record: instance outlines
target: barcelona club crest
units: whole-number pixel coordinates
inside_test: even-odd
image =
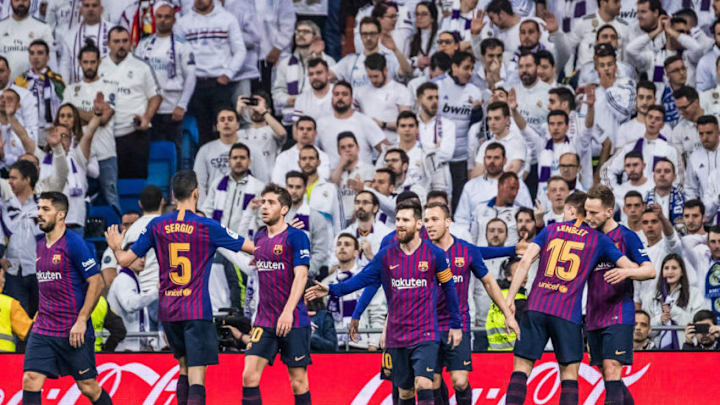
[[[61,255],[59,254],[54,254],[52,257],[52,263],[55,265],[59,264],[61,261]]]
[[[463,257],[456,257],[454,261],[456,267],[460,268],[465,266],[465,258]]]
[[[274,244],[273,253],[276,255],[282,255],[283,251],[283,246],[280,244],[276,244],[275,246]]]
[[[424,272],[428,270],[429,269],[429,265],[427,261],[420,261],[418,264],[418,270],[422,272]]]

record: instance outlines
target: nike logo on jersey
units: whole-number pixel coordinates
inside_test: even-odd
[[[626,353],[626,351],[620,351],[616,350],[615,353],[615,355],[621,355]]]
[[[428,367],[427,369],[426,367],[426,371],[429,372],[434,372],[434,369]]]
[[[398,264],[394,265],[390,265],[389,268],[391,270],[392,270],[398,267],[400,265]]]
[[[294,358],[295,361],[299,361],[306,357],[304,354],[303,356],[295,357]]]
[[[86,369],[81,371],[78,371],[78,374],[81,375],[82,375],[86,373],[91,369],[89,368]]]
[[[467,366],[471,364],[471,361],[465,361],[463,362],[464,366]]]

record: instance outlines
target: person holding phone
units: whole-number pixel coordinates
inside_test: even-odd
[[[720,327],[716,316],[712,311],[706,310],[700,310],[693,317],[693,322],[688,324],[685,329],[685,341],[681,350],[688,351],[716,351],[720,350]]]

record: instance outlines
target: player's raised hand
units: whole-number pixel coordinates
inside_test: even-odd
[[[329,293],[329,286],[325,284],[315,281],[313,282],[317,285],[308,288],[305,292],[305,299],[310,301],[327,296]]]
[[[515,315],[508,317],[507,316],[505,321],[508,334],[513,333],[515,333],[517,340],[520,340],[520,337],[521,333],[520,328],[514,316]]]
[[[605,272],[604,277],[605,281],[611,284],[617,284],[623,281],[628,278],[629,274],[629,269],[621,268],[614,268]]]
[[[118,250],[121,248],[124,232],[121,234],[119,231],[118,225],[112,225],[106,229],[105,235],[108,246],[113,250]]]
[[[74,324],[70,331],[69,340],[70,345],[75,348],[80,348],[84,343],[84,339],[87,327],[87,322],[82,320],[78,319]]]
[[[304,222],[297,218],[294,218],[290,224],[290,226],[291,226],[298,229],[304,229],[305,227],[305,226]]]
[[[452,329],[452,327],[449,331],[448,342],[451,346],[451,350],[456,348],[461,343],[462,339],[462,330],[460,329]]]
[[[276,335],[279,337],[283,337],[289,334],[292,328],[293,320],[294,319],[292,311],[283,311],[278,319],[276,330]]]
[[[356,343],[359,342],[359,332],[358,334],[359,326],[359,320],[355,319],[351,319],[348,329],[348,334],[351,340]]]

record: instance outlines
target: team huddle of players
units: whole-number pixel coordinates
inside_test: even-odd
[[[472,369],[468,296],[471,276],[479,277],[492,300],[504,314],[508,333],[516,334],[514,365],[506,396],[506,405],[524,403],[527,379],[550,338],[561,370],[561,404],[578,404],[577,376],[583,350],[581,299],[586,281],[588,286],[586,326],[592,364],[601,368],[605,381],[607,404],[630,404],[633,398],[621,380],[621,365],[631,364],[634,311],[632,281],[654,278],[655,272],[636,234],[613,220],[614,194],[604,186],[593,187],[587,194],[577,192],[567,197],[564,222],[546,226],[531,243],[516,248],[482,248],[456,238],[450,232],[451,216],[447,204],[431,203],[422,209],[419,201],[411,198],[397,204],[395,231],[384,239],[381,250],[359,274],[339,284],[306,286],[310,251],[307,235],[284,221],[292,202],[288,191],[271,183],[261,193],[261,217],[265,227],[250,241],[195,213],[199,193],[197,179],[193,171],[180,171],[171,182],[178,210],[152,220],[136,243],[124,252],[121,248],[122,237],[114,225],[105,234],[121,266],[128,265],[154,247],[160,267],[159,319],[180,369],[176,390],[178,405],[204,405],[206,366],[218,363],[218,350],[208,288],[211,262],[217,248],[253,253],[259,277],[260,299],[243,372],[243,405],[261,404],[260,377],[279,352],[288,370],[296,404],[311,404],[307,368],[310,363],[310,320],[302,297],[312,300],[331,294],[339,297],[365,287],[368,295],[357,304],[361,307],[381,285],[387,297],[388,313],[383,339],[384,345],[383,366],[388,369],[393,382],[395,403],[428,405],[443,402],[441,372],[448,369],[458,405],[472,403],[469,373]],[[23,379],[23,404],[40,404],[44,379],[72,374],[81,392],[94,404],[112,404],[110,396],[97,384],[90,313],[100,293],[102,283],[97,266],[80,238],[65,230],[68,199],[59,193],[44,193],[38,203],[41,229],[47,234],[38,243],[38,272],[45,281],[39,284],[40,310],[27,346]],[[483,263],[483,258],[522,254],[506,298]],[[514,314],[514,300],[534,260],[540,260],[527,306],[518,326]]]

